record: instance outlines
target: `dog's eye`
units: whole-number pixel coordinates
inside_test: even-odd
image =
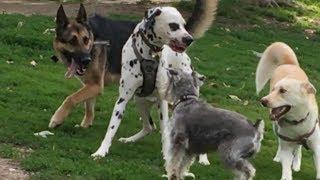
[[[77,42],[77,37],[75,36],[74,35],[70,41],[69,39],[69,43],[73,45],[75,45]]]
[[[280,88],[279,91],[282,95],[283,94],[287,92],[287,90],[283,88]]]
[[[83,41],[86,46],[89,42],[89,38],[88,37],[84,37],[83,40]]]
[[[180,28],[179,25],[180,24],[174,23],[169,23],[169,28],[170,26],[171,31],[176,31]]]

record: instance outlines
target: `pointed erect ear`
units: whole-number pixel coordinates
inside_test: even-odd
[[[301,84],[301,88],[302,88],[309,94],[316,94],[316,90],[314,86],[309,82],[304,82]]]
[[[78,23],[85,23],[87,20],[87,14],[84,6],[81,2],[80,6],[76,20]]]
[[[63,7],[62,4],[61,4],[57,12],[56,19],[57,28],[58,27],[66,27],[69,23],[68,19],[66,15]]]

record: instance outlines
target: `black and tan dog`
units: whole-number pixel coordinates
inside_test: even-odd
[[[73,107],[78,104],[84,102],[85,106],[85,115],[81,124],[81,126],[85,128],[91,126],[94,119],[94,108],[96,97],[103,92],[104,86],[105,86],[113,82],[118,82],[121,69],[121,50],[122,46],[129,37],[135,25],[133,22],[119,21],[113,21],[102,17],[98,15],[94,15],[88,18],[84,7],[81,3],[76,20],[69,20],[66,15],[62,5],[58,9],[56,20],[56,37],[53,43],[57,58],[55,59],[62,61],[68,68],[65,77],[68,78],[75,76],[82,82],[83,87],[76,92],[66,98],[65,100],[52,117],[50,121],[49,127],[53,128],[63,123],[64,120],[68,115]],[[116,29],[118,33],[112,32],[112,27]],[[107,47],[106,39],[111,45]],[[117,43],[112,42],[117,41]]]

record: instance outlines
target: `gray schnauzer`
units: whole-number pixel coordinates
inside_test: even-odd
[[[255,169],[247,159],[260,150],[261,142],[263,138],[264,126],[264,120],[258,120],[254,125],[244,116],[235,112],[213,107],[207,103],[198,99],[200,81],[197,75],[186,73],[178,69],[168,69],[168,74],[170,81],[168,88],[168,99],[174,102],[174,108],[171,120],[165,127],[165,132],[166,139],[164,143],[165,149],[164,158],[166,161],[165,166],[167,173],[168,179],[173,180],[182,180],[192,163],[195,156],[204,153],[211,151],[217,151],[227,167],[232,169],[236,179],[242,180],[245,179],[252,179],[255,175]]]

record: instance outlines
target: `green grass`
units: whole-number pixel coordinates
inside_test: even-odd
[[[56,64],[51,61],[53,35],[43,35],[45,29],[54,27],[53,18],[44,16],[0,15],[0,112],[1,116],[0,125],[0,156],[19,160],[26,171],[33,172],[32,178],[37,179],[140,179],[160,179],[164,172],[162,159],[160,151],[160,136],[158,132],[152,134],[135,144],[121,144],[115,140],[108,156],[96,162],[89,157],[99,146],[105,132],[117,94],[117,89],[116,85],[106,88],[104,93],[98,100],[96,110],[96,119],[92,128],[86,129],[73,128],[83,119],[83,106],[75,108],[62,126],[54,131],[55,135],[46,139],[33,136],[34,132],[46,130],[50,117],[63,101],[65,97],[79,88],[81,84],[76,80],[64,80],[65,68],[60,64]],[[310,23],[300,23],[297,16],[297,8],[285,8],[264,10],[253,6],[248,6],[235,0],[221,2],[218,20],[205,37],[197,41],[188,51],[198,71],[208,76],[206,85],[202,88],[201,93],[202,98],[215,105],[242,113],[252,119],[262,118],[266,120],[267,125],[265,137],[263,141],[262,151],[252,160],[257,170],[256,179],[263,180],[281,179],[281,168],[279,164],[272,161],[277,145],[268,117],[268,111],[258,104],[259,97],[255,95],[254,74],[258,59],[252,54],[251,50],[261,52],[271,43],[275,41],[284,41],[294,48],[301,63],[302,68],[306,71],[315,87],[320,90],[319,62],[319,54],[320,40],[317,36],[306,39],[303,29],[315,27]],[[208,155],[212,164],[208,167],[199,166],[196,162],[190,170],[195,173],[198,179],[231,179],[232,173],[225,169],[214,153]],[[115,139],[131,135],[139,130],[141,126],[134,108],[134,104],[130,103]],[[311,152],[303,151],[302,172],[292,174],[297,179],[315,179],[315,170],[313,164]],[[305,0],[298,16],[310,19],[318,19],[320,4]],[[23,156],[16,147],[31,147],[34,151],[27,156]],[[242,103],[229,99],[230,94],[235,95],[244,100],[248,100],[249,104],[245,107]],[[263,20],[267,18],[273,19],[273,23],[266,25]],[[278,21],[290,23],[290,27],[280,26]],[[32,60],[37,61],[38,66],[33,68],[30,64]],[[16,27],[20,21],[24,23],[20,29]],[[211,87],[211,83],[216,83],[217,87]],[[14,64],[6,64],[9,59]],[[225,88],[224,83],[231,86]],[[310,7],[315,11],[309,12]]]

